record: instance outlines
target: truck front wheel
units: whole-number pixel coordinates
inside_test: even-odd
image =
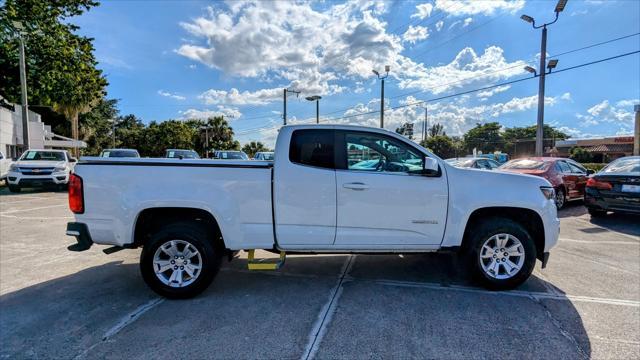
[[[182,299],[194,297],[206,289],[213,280],[220,267],[223,251],[216,248],[204,228],[199,223],[185,222],[167,224],[153,235],[149,241],[144,245],[140,261],[141,272],[144,280],[155,292],[165,297],[175,299]]]
[[[535,244],[530,234],[524,227],[510,219],[495,217],[486,220],[476,226],[472,231],[469,239],[467,251],[467,258],[474,276],[484,287],[493,290],[506,290],[515,288],[528,279],[532,272],[535,265],[536,255]]]

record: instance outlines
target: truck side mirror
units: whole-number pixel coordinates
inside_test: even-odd
[[[433,176],[438,174],[439,172],[439,165],[437,160],[433,158],[427,157],[424,158],[423,169],[423,174],[429,176]]]

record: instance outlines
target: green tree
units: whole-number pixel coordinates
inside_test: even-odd
[[[503,135],[503,138],[508,141],[527,139],[535,139],[536,135],[537,125],[526,127],[519,127],[505,128]],[[544,124],[543,127],[543,135],[544,139],[548,139],[565,140],[570,136],[563,132],[558,130],[551,126]]]
[[[117,99],[101,99],[95,107],[90,111],[79,116],[80,132],[81,139],[87,143],[87,148],[82,151],[84,155],[98,155],[103,149],[113,147],[113,122],[118,118]]]
[[[146,129],[141,119],[132,114],[123,116],[116,118],[115,131],[115,136],[116,140],[115,144],[117,148],[129,148],[138,149],[142,156],[150,156],[147,154],[142,155],[148,149],[144,133]],[[110,148],[113,145],[109,145]]]
[[[64,115],[71,124],[72,138],[79,139],[79,115],[87,112],[99,104],[105,93],[107,82],[101,71],[96,68],[97,62],[93,53],[92,39],[75,34],[79,28],[70,22],[71,17],[80,15],[92,7],[97,6],[98,2],[91,0],[61,0],[53,1],[31,0],[6,0],[0,8],[0,92],[11,101],[20,102],[19,57],[18,31],[14,26],[15,21],[22,24],[26,50],[27,84],[30,104],[50,106],[57,112]]]
[[[158,122],[152,121],[147,127],[143,128],[140,134],[140,139],[138,143],[138,149],[142,156],[157,157],[164,157],[166,149],[174,148],[175,149],[194,149],[195,141],[197,137],[197,129],[182,121],[178,120],[166,120],[168,121]]]
[[[434,135],[436,136],[431,136],[424,141],[421,142],[421,145],[431,150],[435,154],[444,159],[455,157],[457,154],[456,144],[454,143],[453,139],[445,135]]]
[[[576,146],[571,148],[569,154],[570,152],[570,158],[578,162],[583,163],[588,163],[593,162],[593,155],[584,148]]]
[[[470,152],[475,148],[484,153],[490,153],[502,149],[504,145],[502,136],[500,132],[501,126],[497,121],[484,124],[476,124],[476,126],[468,131],[464,136],[464,142],[466,150]]]
[[[444,131],[444,127],[442,124],[436,123],[429,127],[429,129],[427,131],[430,137],[436,137],[434,136],[445,135],[446,137],[446,132]]]
[[[200,134],[204,137],[207,133],[209,138],[208,143],[209,145],[207,151],[220,150],[240,150],[240,143],[234,139],[234,134],[233,130],[222,116],[208,118],[205,125],[209,129],[206,131],[202,130]]]
[[[257,152],[262,152],[269,151],[269,150],[263,143],[254,141],[250,141],[252,142],[246,144],[242,147],[242,151],[246,153],[252,159]]]

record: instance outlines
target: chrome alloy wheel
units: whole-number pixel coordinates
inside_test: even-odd
[[[200,252],[189,242],[182,240],[170,240],[165,243],[156,250],[153,260],[154,271],[159,280],[165,285],[178,288],[187,286],[193,283],[198,277],[202,270],[202,258]]]
[[[510,234],[502,233],[494,235],[485,241],[480,252],[480,263],[485,274],[491,278],[500,279],[509,279],[519,272],[523,266],[525,259],[525,251],[523,245],[516,237]]]
[[[557,191],[556,192],[555,198],[556,206],[559,210],[560,209],[564,206],[565,200],[565,196],[563,191],[561,190],[559,190]]]

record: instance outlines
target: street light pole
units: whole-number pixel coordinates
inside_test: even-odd
[[[538,103],[537,118],[536,137],[535,152],[536,156],[543,156],[543,139],[544,135],[543,131],[544,127],[544,109],[545,87],[545,77],[546,53],[547,31],[546,25],[544,25],[542,31],[540,62],[539,90],[538,93]]]
[[[19,29],[18,37],[19,39],[19,57],[20,77],[21,89],[22,111],[23,145],[25,152],[30,146],[29,132],[28,99],[27,93],[26,70],[25,53],[23,36]]]
[[[547,26],[555,23],[558,19],[559,13],[563,11],[568,0],[559,0],[556,5],[555,10],[555,17],[553,21],[542,25],[536,26],[535,19],[527,15],[522,15],[521,19],[529,23],[531,23],[534,29],[542,28],[542,32],[540,58],[540,65],[538,70],[539,74],[538,109],[537,118],[535,152],[536,156],[543,156],[544,118],[544,107],[546,63]],[[526,67],[527,71],[535,73],[531,67]],[[554,65],[547,67],[551,70],[558,63],[555,61]]]
[[[317,95],[312,95],[314,96],[309,96],[305,98],[306,100],[311,101],[315,101],[316,103],[316,123],[319,124],[319,101],[321,98],[321,96]]]
[[[380,117],[380,127],[384,129],[384,86],[385,80],[388,76],[390,70],[390,66],[386,64],[385,69],[385,75],[381,76],[379,72],[373,69],[373,73],[381,80],[381,98]]]

